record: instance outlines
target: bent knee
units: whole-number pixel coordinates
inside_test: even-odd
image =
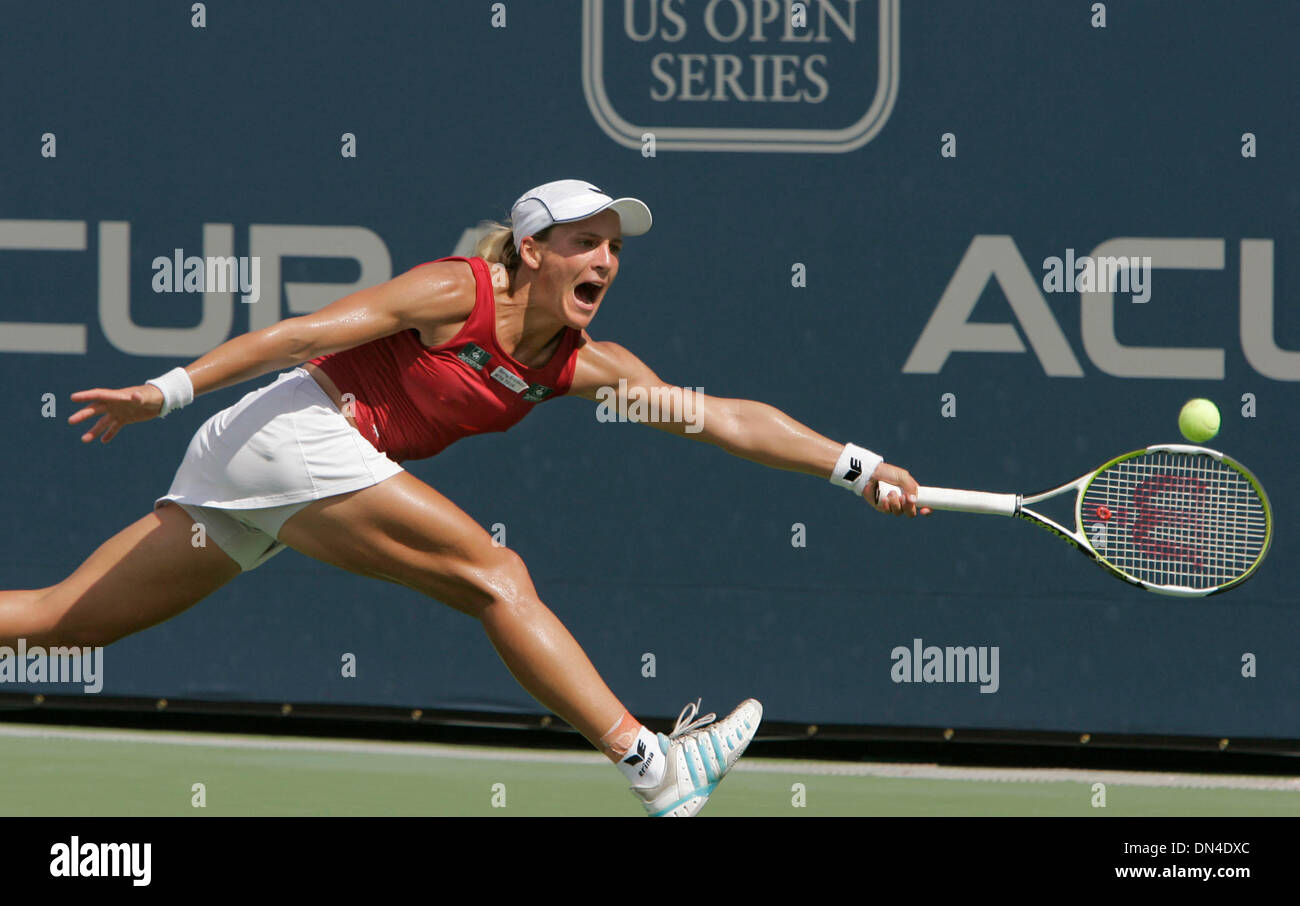
[[[521,605],[530,603],[536,600],[537,595],[526,565],[517,553],[507,548],[494,548],[492,554],[474,568],[477,589],[489,604]]]
[[[477,617],[481,617],[488,608],[497,606],[522,607],[537,603],[537,594],[525,563],[518,554],[507,548],[493,548],[475,558],[458,561],[451,569],[452,586],[451,599],[445,602]]]

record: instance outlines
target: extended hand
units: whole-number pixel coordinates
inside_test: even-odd
[[[138,386],[114,390],[99,388],[75,392],[69,397],[76,402],[84,402],[92,404],[72,415],[68,420],[68,424],[76,424],[96,415],[101,415],[99,421],[81,437],[83,444],[102,434],[101,442],[108,443],[124,425],[148,420],[157,417],[161,411],[163,403],[162,391],[150,384]]]

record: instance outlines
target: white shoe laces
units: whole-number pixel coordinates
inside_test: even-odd
[[[716,713],[710,713],[700,718],[696,718],[702,699],[697,699],[696,703],[688,703],[680,713],[674,730],[668,735],[668,739],[675,739],[707,725],[716,719]]]

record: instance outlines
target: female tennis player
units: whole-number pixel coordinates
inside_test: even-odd
[[[100,416],[81,440],[108,442],[126,425],[166,415],[202,394],[286,368],[275,380],[213,416],[197,431],[169,489],[152,512],[105,542],[67,579],[47,589],[0,592],[0,644],[101,646],[173,617],[286,547],[351,572],[408,586],[478,619],[512,674],[539,702],[574,727],[619,766],[651,815],[694,815],[755,736],[763,709],[751,698],[720,722],[688,703],[671,735],[651,733],[615,698],[572,635],[541,601],[523,562],[447,498],[400,467],[404,460],[430,457],[464,436],[509,428],[541,403],[565,395],[593,399],[657,392],[666,405],[651,410],[653,427],[716,444],[728,453],[766,465],[828,478],[886,512],[916,516],[914,479],[867,449],[833,442],[762,402],[712,397],[670,386],[622,345],[592,340],[586,331],[618,273],[622,237],[645,234],[653,222],[647,205],[634,198],[613,199],[588,182],[561,179],[526,192],[512,207],[511,224],[482,239],[473,258],[442,258],[308,314],[234,338],[191,363],[134,388],[81,390],[70,397],[87,405],[68,419],[72,425]],[[875,481],[887,480],[906,492],[874,504]],[[197,523],[215,544],[193,546]],[[685,399],[694,403],[694,418],[687,424]]]

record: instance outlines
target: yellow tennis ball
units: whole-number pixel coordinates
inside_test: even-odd
[[[1220,426],[1220,413],[1214,403],[1207,399],[1197,398],[1188,401],[1181,410],[1178,421],[1180,429],[1185,438],[1195,443],[1202,443],[1211,439],[1218,433]]]

